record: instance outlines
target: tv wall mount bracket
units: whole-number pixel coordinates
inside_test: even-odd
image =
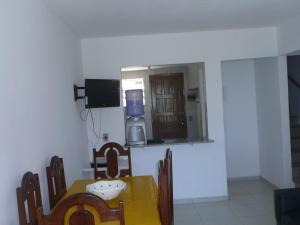
[[[73,86],[74,90],[74,98],[76,102],[78,99],[84,99],[85,97],[85,95],[81,96],[79,96],[78,91],[79,90],[85,90],[85,87],[80,87],[76,85]]]

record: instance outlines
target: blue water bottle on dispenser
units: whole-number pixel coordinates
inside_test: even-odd
[[[142,145],[147,144],[146,132],[144,115],[143,94],[143,90],[139,89],[134,89],[136,90],[127,90],[125,91],[126,99],[126,112],[127,116],[126,125],[126,135],[127,145]]]

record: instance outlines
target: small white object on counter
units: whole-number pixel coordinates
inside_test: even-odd
[[[86,191],[96,195],[103,199],[104,200],[110,200],[117,197],[121,192],[121,191],[125,190],[127,184],[124,181],[120,180],[112,180],[110,181],[99,181],[95,183],[87,185],[86,187]]]

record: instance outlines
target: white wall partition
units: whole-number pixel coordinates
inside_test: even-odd
[[[282,138],[283,142],[282,145],[283,153],[282,153],[284,173],[284,178],[283,176],[285,186],[292,186],[291,176],[292,172],[291,165],[291,153],[289,121],[289,107],[287,99],[288,99],[288,91],[287,70],[286,55],[300,51],[300,27],[299,29],[300,16],[289,20],[279,25],[277,30],[279,55],[278,63],[279,69],[279,76],[280,98],[280,103],[282,123]]]
[[[279,26],[278,27],[278,42],[279,54],[285,55],[300,50],[300,38],[299,40],[300,34],[300,29],[299,27],[300,17],[286,21]]]
[[[193,192],[193,197],[187,193],[175,192],[175,199],[204,197],[207,196],[222,196],[227,195],[227,181],[226,167],[224,133],[221,60],[275,56],[277,52],[276,28],[269,28],[219,31],[153,35],[107,38],[86,39],[82,40],[83,69],[85,77],[90,78],[113,78],[120,79],[121,75],[120,68],[125,66],[146,65],[155,65],[184,63],[205,62],[208,129],[209,137],[214,140],[214,143],[190,146],[190,158],[200,159],[202,150],[207,156],[207,165],[199,164],[196,169],[194,165],[187,162],[180,164],[176,163],[174,171],[178,171],[180,167],[184,167],[188,170],[207,171],[201,180],[196,180],[191,176],[180,177],[175,175],[174,183],[177,185],[184,181],[189,183],[193,183],[195,189],[199,189],[199,192]],[[109,131],[111,140],[123,143],[125,142],[124,125],[124,121],[120,120],[118,126],[111,126],[111,124],[116,124],[116,118],[124,118],[122,112],[122,108],[94,109],[95,114],[102,114],[102,132]],[[90,124],[87,125],[88,133],[90,144],[96,140],[90,131]],[[155,168],[156,164],[147,165],[151,162],[143,161],[144,166]],[[214,186],[214,189],[203,188],[203,183]],[[143,151],[144,157],[153,154],[152,151]],[[183,150],[186,147],[181,146]],[[173,188],[178,190],[177,186]]]
[[[85,78],[105,78],[120,79],[121,75],[120,68],[126,66],[171,64],[182,63],[205,62],[211,61],[216,63],[219,68],[221,60],[242,59],[272,56],[277,55],[277,47],[276,28],[271,27],[267,28],[217,31],[186,33],[137,36],[87,39],[82,39],[83,69]],[[125,144],[124,122],[122,122],[121,127],[110,129],[109,123],[115,124],[115,118],[113,115],[120,115],[121,111],[120,108],[107,108],[109,109],[94,110],[96,116],[100,114],[100,110],[103,118],[101,129],[102,133],[109,132],[111,139]],[[95,142],[95,138],[90,130],[91,125],[89,122],[88,127],[88,134],[91,146]],[[220,84],[213,84],[212,89],[217,88]],[[216,74],[209,75],[206,71],[206,77],[211,76],[216,76]]]
[[[165,155],[166,148],[172,149],[173,157],[173,178],[174,196],[177,201],[207,200],[212,199],[216,200],[217,199],[223,200],[228,196],[223,186],[219,185],[226,183],[226,177],[224,177],[224,171],[219,169],[220,165],[213,168],[212,162],[223,162],[223,154],[219,151],[215,151],[215,145],[211,143],[191,143],[189,144],[175,144],[155,146],[138,147],[132,148],[132,163],[133,173],[136,175],[143,175],[147,174],[152,175],[156,180],[157,176],[157,164]]]
[[[1,29],[0,42],[0,94],[1,98],[0,123],[0,167],[1,175],[0,198],[0,224],[7,224],[12,225],[19,224],[17,210],[16,189],[20,184],[23,174],[27,171],[32,171],[40,174],[42,196],[46,214],[48,211],[48,198],[45,168],[52,156],[56,154],[64,158],[66,176],[68,184],[81,177],[81,169],[87,155],[85,151],[86,145],[86,134],[84,129],[84,123],[80,121],[78,105],[73,101],[73,82],[81,82],[81,64],[80,43],[73,33],[45,8],[41,0],[29,0],[25,1],[0,1],[0,25]]]
[[[259,154],[258,137],[257,130],[258,132],[257,117],[255,80],[254,61],[250,59],[248,60],[238,60],[222,62],[223,101],[224,111],[225,136],[226,144],[227,168],[227,173],[229,178],[246,177],[251,177],[260,176]]]
[[[282,61],[281,57],[274,57],[272,58],[267,58],[255,60],[255,78],[256,86],[258,126],[258,131],[260,154],[260,158],[261,176],[278,187],[289,187],[293,186],[291,171],[291,155],[290,148],[289,137],[287,91],[287,76],[281,76],[283,73],[281,65]]]

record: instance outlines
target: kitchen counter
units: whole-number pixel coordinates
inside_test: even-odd
[[[178,138],[176,139],[171,139],[155,140],[148,140],[148,143],[144,145],[134,145],[129,147],[134,148],[139,148],[157,146],[169,145],[186,144],[195,144],[208,143],[212,143],[215,141],[207,138]]]
[[[227,199],[227,193],[226,157],[221,140],[199,139],[181,139],[165,140],[164,143],[152,143],[147,145],[137,146],[131,146],[131,156],[132,172],[133,176],[137,176],[152,175],[157,182],[157,169],[158,161],[163,159],[167,148],[171,148],[173,155],[173,178],[174,196],[175,202],[181,203],[185,202],[217,200],[215,199]],[[83,170],[84,178],[93,178],[93,168],[87,168]],[[127,166],[126,159],[122,162],[119,162],[120,167]]]

